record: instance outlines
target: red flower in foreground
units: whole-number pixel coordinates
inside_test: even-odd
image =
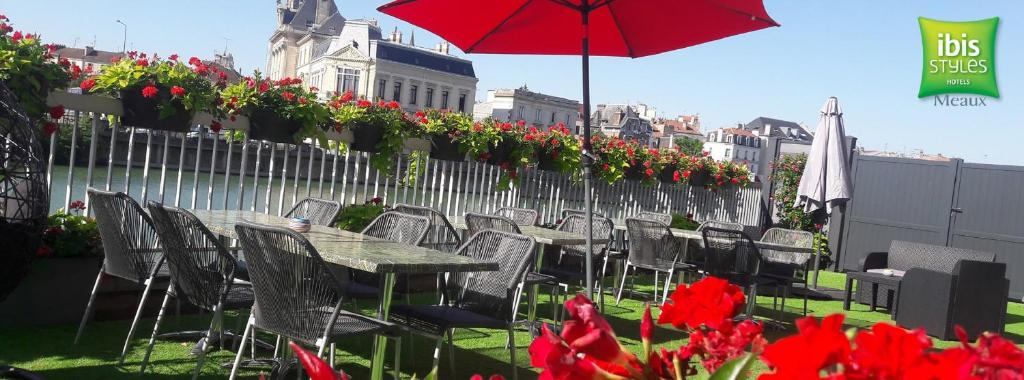
[[[709,373],[713,373],[728,361],[739,357],[747,352],[748,348],[755,354],[761,352],[766,344],[763,334],[763,327],[758,323],[748,320],[742,322],[734,327],[730,318],[723,321],[717,329],[698,330],[691,333],[689,344],[686,348],[688,352],[701,358],[702,364]]]
[[[851,355],[851,364],[845,375],[850,379],[876,379],[880,380],[905,378],[908,370],[917,365],[922,361],[927,350],[931,347],[932,343],[923,330],[919,329],[910,331],[885,323],[877,323],[869,330],[860,330],[855,337],[856,348]]]
[[[775,372],[760,375],[758,380],[792,380],[819,379],[821,371],[840,364],[847,365],[849,361],[851,349],[849,340],[842,330],[843,314],[833,314],[822,319],[820,324],[814,317],[808,317],[797,320],[796,323],[799,334],[783,338],[767,346],[762,354],[762,358]]]
[[[56,105],[58,106],[51,107],[49,111],[49,116],[53,119],[58,119],[62,118],[65,114],[65,109],[63,105]]]
[[[354,96],[353,92],[350,90],[348,91],[347,91],[340,97],[340,101],[343,102],[348,102],[352,100]]]
[[[42,257],[52,257],[53,255],[53,250],[50,246],[42,245],[37,249],[36,254],[37,256]]]
[[[185,96],[186,92],[185,89],[179,86],[173,86],[170,90],[170,92],[172,96],[181,97]]]
[[[357,103],[357,107],[362,108],[368,108],[368,107],[372,106],[372,102],[368,101],[364,99],[360,99]]]
[[[342,372],[334,372],[330,365],[312,353],[305,350],[292,341],[288,343],[305,369],[311,380],[347,380],[349,377]]]
[[[295,96],[296,95],[291,92],[287,91],[283,91],[281,94],[282,98],[283,98],[287,101],[290,102],[294,100]]]
[[[144,98],[152,98],[158,95],[159,90],[153,85],[149,85],[145,87],[144,87],[141,92]]]
[[[90,90],[95,86],[96,82],[94,79],[87,79],[83,81],[82,82],[79,87],[84,91],[86,91],[86,92]]]
[[[56,123],[50,122],[49,121],[44,123],[43,124],[42,128],[44,135],[49,136],[55,133],[58,129],[58,127]]]
[[[678,286],[670,297],[670,302],[664,304],[658,319],[659,324],[670,323],[677,328],[682,328],[686,326],[692,329],[699,329],[702,325],[716,330],[725,321],[737,315],[745,302],[745,297],[739,287],[723,279],[709,276],[689,286],[683,284]]]
[[[588,380],[605,378],[598,373],[604,372],[592,362],[575,354],[565,343],[561,338],[550,331],[545,323],[542,327],[541,336],[535,339],[528,348],[532,366],[543,369],[537,380]]]
[[[212,121],[210,126],[210,130],[216,133],[220,133],[218,132],[222,129],[222,125],[221,122],[215,120],[213,121]]]
[[[491,376],[486,379],[489,380],[505,380],[505,379],[502,375],[498,374],[492,374]],[[484,380],[483,376],[479,374],[475,374],[471,376],[470,380]]]
[[[82,211],[86,209],[85,204],[82,200],[78,200],[71,202],[69,205],[69,209],[72,210],[78,211]]]

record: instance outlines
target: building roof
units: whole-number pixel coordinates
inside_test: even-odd
[[[570,107],[577,108],[580,106],[580,102],[575,100],[554,96],[532,91],[530,90],[525,86],[515,89],[499,89],[491,90],[495,96],[521,96],[531,98],[534,100],[565,105]]]
[[[727,134],[740,135],[740,136],[757,137],[753,133],[747,130],[738,128],[723,128],[722,131]]]
[[[809,141],[813,140],[813,135],[803,126],[795,122],[765,117],[758,117],[743,126],[743,129],[750,131],[762,131],[761,135],[765,135],[802,141]],[[767,133],[763,133],[767,125],[771,128]]]
[[[114,57],[120,57],[124,55],[123,53],[98,50],[96,50],[90,47],[80,48],[74,48],[62,47],[57,50],[55,54],[56,56],[71,59],[81,60],[88,63],[109,64]]]
[[[377,40],[372,42],[376,44],[375,58],[395,62],[402,63],[448,73],[470,77],[475,77],[475,73],[472,62],[430,50],[396,43],[383,40]]]
[[[340,13],[335,2],[331,1],[301,1],[295,11],[285,11],[283,22],[292,28],[297,31],[310,31],[322,34],[340,35],[345,22],[345,18]],[[327,15],[323,21],[317,20],[318,8],[321,3],[326,5],[329,9],[319,14]]]
[[[685,134],[702,135],[702,133],[696,128],[691,125],[692,121],[665,120],[661,123],[672,128],[672,132],[676,134]],[[692,120],[692,117],[689,118]]]

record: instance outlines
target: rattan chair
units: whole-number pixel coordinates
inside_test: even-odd
[[[635,216],[634,219],[641,219],[645,220],[656,221],[666,225],[671,225],[672,221],[672,217],[671,214],[650,212],[646,211],[642,211]]]
[[[406,214],[419,216],[427,218],[430,221],[426,238],[421,244],[421,246],[437,250],[443,252],[454,252],[461,244],[461,240],[459,235],[444,214],[434,209],[427,207],[414,206],[405,204],[399,204],[394,207],[394,211]]]
[[[380,215],[360,232],[365,235],[380,239],[398,242],[414,246],[421,246],[426,239],[430,226],[429,218],[393,211],[389,211]],[[377,298],[379,294],[378,284],[379,276],[349,269],[349,273],[359,279],[346,288],[347,296],[353,299]],[[408,276],[401,276],[400,284],[396,284],[395,289],[403,289],[408,296],[409,282]]]
[[[155,283],[169,281],[169,275],[163,263],[163,256],[153,223],[149,216],[136,201],[126,194],[98,190],[90,188],[88,192],[91,207],[94,213],[104,252],[104,263],[98,274],[74,341],[75,345],[79,342],[88,320],[92,317],[95,307],[95,301],[101,282],[105,276],[118,277],[144,286],[138,306],[118,361],[118,365],[122,365],[131,343],[145,304]]]
[[[285,228],[274,227],[242,222],[235,227],[241,245],[246,253],[256,305],[249,319],[230,374],[230,379],[234,379],[241,361],[247,338],[257,330],[265,331],[308,346],[316,347],[318,356],[323,356],[325,349],[329,349],[329,362],[333,368],[335,342],[338,338],[366,334],[381,334],[390,336],[398,342],[395,346],[396,358],[394,372],[397,380],[399,374],[400,330],[390,323],[342,310],[342,304],[349,281],[346,271],[331,270],[308,240],[300,234]]]
[[[679,240],[673,236],[667,224],[655,220],[631,218],[626,220],[627,230],[629,237],[629,253],[625,265],[622,279],[618,291],[616,302],[620,302],[630,268],[650,270],[655,272],[655,281],[654,298],[657,303],[658,284],[657,275],[664,272],[666,276],[662,297],[662,303],[667,298],[673,277],[677,272],[694,271],[694,267],[684,262],[682,256],[683,248]]]
[[[483,230],[473,235],[456,253],[479,260],[499,263],[499,270],[495,272],[452,273],[446,283],[447,305],[394,305],[391,310],[391,318],[408,326],[418,333],[437,339],[433,365],[437,368],[444,336],[448,334],[450,345],[454,328],[481,328],[506,329],[508,334],[513,380],[517,379],[516,352],[513,327],[515,320],[517,294],[522,290],[522,280],[535,247],[535,242],[530,237],[493,230]],[[450,352],[450,363],[454,373],[454,363]]]
[[[799,272],[794,267],[790,266],[775,265],[768,263],[763,272],[765,276],[772,277],[776,277],[784,282],[788,282],[788,286],[782,287],[781,304],[780,315],[785,309],[785,305],[790,289],[793,285],[798,283],[803,285],[804,289],[803,315],[807,315],[807,309],[809,293],[807,286],[807,274],[810,270],[811,261],[804,264],[803,270]],[[778,228],[770,228],[764,234],[760,240],[763,242],[782,244],[804,248],[813,248],[814,236],[811,232],[806,231]]]
[[[502,207],[495,211],[494,214],[500,216],[508,218],[514,221],[521,226],[532,226],[537,224],[539,219],[539,215],[537,211],[532,209],[509,207]]]
[[[238,263],[235,258],[213,233],[209,231],[199,219],[184,209],[162,205],[152,201],[147,206],[163,246],[170,273],[173,292],[175,296],[213,314],[210,326],[203,334],[196,348],[197,363],[193,373],[193,379],[199,378],[206,352],[217,341],[222,346],[226,334],[223,328],[223,315],[225,310],[249,310],[255,301],[251,284],[235,280]],[[169,291],[162,304],[142,364],[142,373],[147,367],[171,292]]]
[[[568,209],[563,209],[560,214],[560,218],[564,220],[566,218],[572,215],[581,215],[586,216],[586,210]],[[603,213],[593,212],[594,218],[605,218],[605,215]]]
[[[555,277],[561,284],[576,283],[582,283],[586,280],[585,260],[587,252],[587,245],[567,245],[562,247],[557,261],[551,265],[546,265],[541,269],[541,273]],[[607,255],[608,243],[593,244],[593,260],[600,260],[600,267],[595,268],[594,277],[598,285],[600,307],[603,311],[604,296],[603,285],[609,259]],[[570,214],[557,226],[556,230],[585,236],[587,232],[587,221],[585,215],[575,214]],[[592,229],[594,237],[598,238],[611,239],[615,224],[610,219],[595,216]]]
[[[704,269],[708,275],[714,276],[725,279],[732,283],[745,288],[747,292],[747,317],[752,319],[759,286],[776,286],[780,283],[777,279],[761,275],[763,260],[759,249],[753,240],[745,233],[739,230],[733,230],[710,227],[704,227],[702,233],[705,249],[705,262]]]
[[[294,205],[292,209],[285,214],[286,218],[302,217],[309,220],[311,224],[327,226],[332,226],[341,210],[342,206],[339,202],[329,200],[314,198],[305,198]]]
[[[698,231],[701,231],[706,228],[714,228],[739,231],[744,231],[744,226],[738,223],[712,220],[703,222],[698,228]]]

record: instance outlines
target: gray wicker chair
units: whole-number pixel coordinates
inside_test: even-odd
[[[629,253],[625,265],[622,279],[615,302],[620,302],[630,268],[654,271],[656,276],[660,273],[666,273],[666,278],[662,295],[663,302],[667,298],[673,277],[677,272],[694,271],[694,267],[683,262],[681,255],[683,248],[679,240],[673,236],[667,224],[655,220],[631,218],[626,220],[627,230],[629,237]],[[654,297],[657,302],[658,282],[656,277],[655,284]]]
[[[560,214],[560,218],[564,220],[566,218],[572,215],[581,215],[586,216],[586,210],[568,209],[563,209]],[[595,218],[605,218],[605,215],[602,213],[594,212],[593,214]]]
[[[203,334],[197,346],[197,363],[193,373],[193,380],[199,377],[205,357],[205,353],[215,341],[224,346],[223,315],[225,310],[249,310],[254,302],[253,290],[250,284],[234,279],[238,268],[238,261],[219,240],[199,219],[184,209],[166,206],[150,201],[147,205],[164,250],[171,277],[173,294],[202,309],[209,311],[213,314],[210,326]],[[147,367],[171,292],[170,290],[165,297],[156,321],[142,364],[142,374]]]
[[[422,246],[427,237],[430,227],[430,220],[425,217],[392,211],[388,211],[380,215],[369,224],[361,233],[375,238],[402,243],[414,246]],[[379,283],[379,276],[359,271],[349,270],[358,280],[346,288],[347,296],[353,299],[377,298],[379,292],[378,285],[370,285]],[[393,289],[404,289],[407,295],[409,291],[409,276],[403,276]]]
[[[807,279],[806,275],[811,269],[808,261],[801,272],[796,271],[794,267],[788,266],[775,265],[767,263],[766,267],[763,272],[765,276],[776,277],[787,282],[790,286],[782,287],[781,306],[780,313],[785,311],[785,305],[789,292],[791,286],[798,283],[803,284],[804,289],[803,315],[807,315],[807,310],[809,291],[807,291]],[[761,242],[776,243],[805,248],[813,248],[814,235],[810,232],[798,230],[779,228],[770,228],[762,235]],[[798,273],[802,275],[797,277]]]
[[[461,244],[461,240],[459,235],[449,222],[445,215],[438,211],[428,207],[415,206],[404,204],[399,204],[394,207],[394,211],[406,214],[415,215],[428,218],[430,222],[426,238],[422,243],[423,247],[429,248],[444,252],[454,252]]]
[[[137,310],[134,317],[117,364],[122,366],[126,354],[130,346],[145,304],[155,283],[169,281],[169,275],[163,262],[163,256],[153,223],[149,216],[136,201],[126,194],[102,191],[90,188],[88,192],[91,207],[95,215],[104,251],[104,263],[98,274],[74,341],[76,345],[80,339],[88,321],[92,316],[99,287],[105,276],[118,277],[144,286]]]
[[[435,338],[437,342],[434,354],[434,368],[437,368],[444,335],[448,335],[450,344],[454,328],[481,328],[506,329],[508,334],[513,380],[517,379],[516,352],[513,327],[515,320],[517,295],[522,289],[522,280],[535,247],[535,242],[530,237],[492,230],[483,230],[474,235],[455,253],[484,261],[497,262],[500,270],[492,272],[453,273],[446,283],[446,300],[452,300],[444,305],[393,305],[390,318],[405,324],[419,333]],[[451,353],[448,354],[453,373],[455,368]]]
[[[383,334],[395,339],[396,363],[394,370],[397,379],[400,372],[398,357],[400,350],[400,330],[390,323],[342,310],[346,286],[350,283],[346,271],[331,270],[308,240],[300,234],[285,228],[266,226],[242,221],[235,228],[241,245],[246,252],[256,304],[253,312],[249,319],[229,377],[234,380],[243,355],[247,339],[259,329],[308,346],[316,347],[318,356],[323,356],[325,349],[329,349],[329,362],[333,368],[335,342],[338,338],[366,334]]]
[[[506,232],[517,234],[522,234],[517,222],[507,217],[495,215],[490,215],[471,213],[467,213],[464,217],[468,236],[470,237],[480,231],[491,229]]]
[[[712,227],[702,228],[702,235],[705,247],[705,260],[704,271],[709,275],[725,279],[747,290],[747,317],[753,319],[753,315],[758,288],[764,286],[778,286],[781,280],[775,278],[762,276],[763,260],[759,249],[753,240],[745,233],[739,230],[731,230]]]
[[[514,221],[519,225],[524,226],[529,226],[536,225],[539,219],[539,215],[537,211],[532,209],[509,207],[502,207],[495,211],[494,214],[500,216],[508,218]]]
[[[672,217],[671,214],[642,211],[635,216],[634,219],[639,219],[655,221],[659,222],[666,225],[671,225],[672,221]]]
[[[698,228],[698,231],[701,231],[706,228],[714,228],[739,231],[744,231],[744,226],[738,223],[712,220],[703,222]]]
[[[586,280],[585,260],[587,252],[586,245],[568,245],[562,247],[557,261],[551,265],[546,265],[541,269],[541,273],[557,278],[560,283],[582,283]],[[596,268],[594,279],[598,285],[599,302],[603,310],[604,297],[603,284],[609,259],[607,253],[608,243],[593,244],[593,260],[600,260],[600,267]],[[585,236],[587,232],[585,215],[575,214],[570,214],[557,226],[556,230]],[[592,228],[594,237],[600,238],[611,239],[615,224],[609,219],[595,215]]]
[[[311,224],[327,226],[333,226],[336,219],[342,208],[341,203],[329,200],[314,198],[305,198],[294,205],[292,209],[285,214],[286,218],[302,217],[309,220]]]

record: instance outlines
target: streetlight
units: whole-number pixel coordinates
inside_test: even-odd
[[[123,26],[124,34],[123,40],[122,53],[125,53],[126,49],[127,31],[127,25],[119,19],[115,21]]]

